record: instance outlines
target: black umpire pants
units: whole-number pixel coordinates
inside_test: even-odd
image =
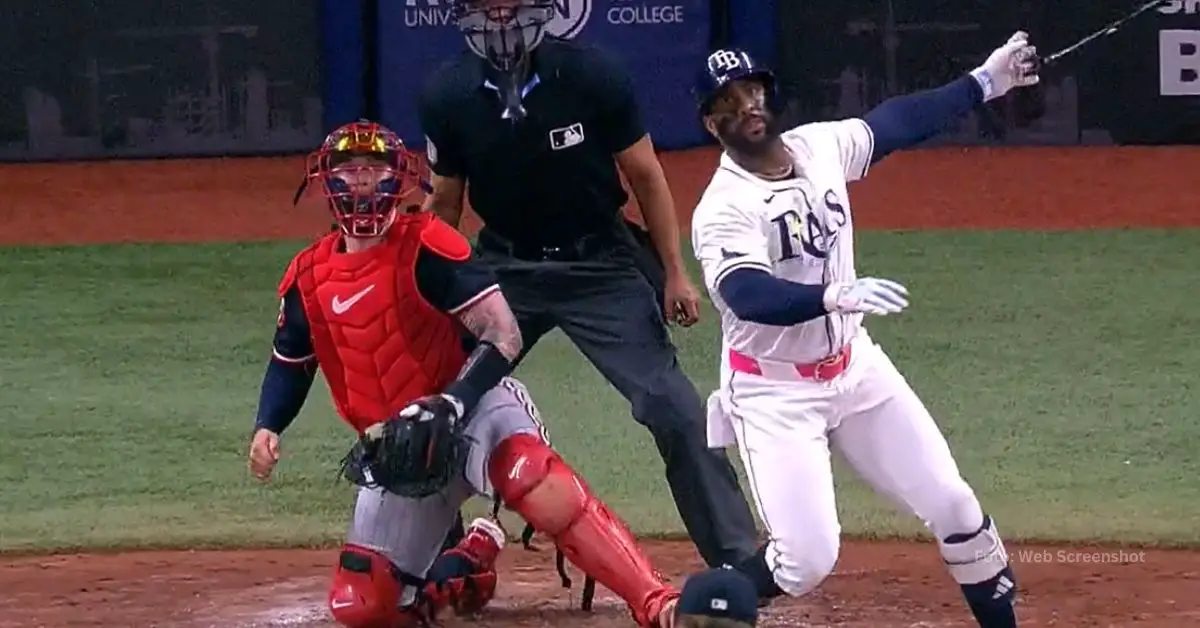
[[[724,450],[708,448],[705,425],[705,407],[695,387],[681,368],[660,307],[658,292],[637,265],[635,245],[615,239],[597,247],[580,247],[576,250],[522,251],[508,241],[481,233],[476,251],[496,271],[503,291],[519,323],[524,341],[523,359],[542,336],[559,327],[591,363],[631,404],[633,418],[650,430],[665,466],[666,477],[683,524],[705,562],[711,567],[742,562],[756,551],[756,531],[753,517],[734,470]]]

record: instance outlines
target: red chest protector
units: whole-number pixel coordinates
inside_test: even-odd
[[[457,376],[466,359],[459,323],[424,300],[415,282],[415,264],[423,241],[436,251],[466,258],[470,246],[457,232],[425,213],[401,216],[388,231],[383,242],[359,253],[340,253],[341,233],[331,233],[295,256],[280,287],[281,295],[293,282],[299,288],[316,355],[339,415],[360,433],[367,427],[393,415],[417,397],[439,393]]]

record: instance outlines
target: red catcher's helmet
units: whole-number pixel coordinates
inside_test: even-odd
[[[337,224],[347,236],[372,237],[382,235],[393,223],[402,201],[422,185],[424,164],[421,158],[408,150],[397,134],[378,123],[359,121],[341,127],[329,134],[320,148],[308,156],[307,181],[322,190]]]

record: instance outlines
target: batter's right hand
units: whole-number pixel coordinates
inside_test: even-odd
[[[908,306],[908,291],[904,286],[891,280],[875,278],[861,278],[850,284],[835,284],[828,287],[825,292],[824,299],[826,310],[832,313],[859,313],[877,315],[885,315],[899,313]]]
[[[263,428],[257,430],[253,437],[249,453],[249,467],[254,476],[261,481],[267,481],[280,458],[279,435],[267,429]]]

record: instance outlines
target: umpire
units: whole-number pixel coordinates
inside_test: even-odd
[[[471,51],[439,68],[422,91],[418,108],[434,179],[424,207],[458,226],[465,196],[485,224],[475,244],[480,257],[492,264],[521,327],[526,353],[545,333],[559,327],[599,371],[630,402],[634,418],[650,430],[666,467],[666,476],[683,523],[708,565],[737,564],[755,552],[755,523],[725,451],[707,447],[703,404],[693,384],[680,368],[667,328],[667,319],[688,327],[698,320],[699,296],[682,263],[674,202],[652,144],[642,124],[629,76],[598,51],[544,35],[544,27],[555,11],[551,0],[455,0],[451,6]],[[621,210],[628,200],[616,166],[625,174],[642,210],[649,232],[624,220]]]

